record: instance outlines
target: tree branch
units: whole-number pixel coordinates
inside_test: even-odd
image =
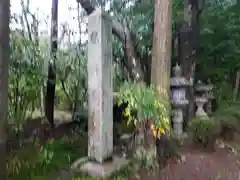
[[[127,66],[127,68],[132,79],[136,81],[144,81],[144,74],[141,65],[140,61],[136,56],[136,54],[132,37],[131,33],[127,26],[125,26],[112,18],[112,33],[119,38],[122,43],[123,43],[125,56],[127,60],[126,64]],[[91,2],[91,0],[77,0],[77,2],[81,4],[82,8],[86,11],[89,16],[95,9],[94,3]]]

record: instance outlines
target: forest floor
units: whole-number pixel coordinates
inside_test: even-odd
[[[159,180],[240,180],[240,158],[239,154],[232,149],[227,147],[223,148],[218,148],[215,152],[209,153],[211,152],[204,152],[203,150],[197,149],[193,147],[189,147],[182,150],[181,154],[184,158],[183,162],[178,162],[174,160],[170,160],[168,164],[164,169],[157,173],[153,174],[149,174],[144,171],[140,172],[140,176],[142,180],[146,179]],[[134,180],[134,178],[131,179]]]
[[[30,139],[33,135],[39,144],[32,143],[28,143],[28,145],[23,145],[19,148],[16,147],[16,141],[12,140],[9,145],[9,168],[11,169],[9,173],[9,179],[16,180],[28,179],[37,180],[46,180],[55,179],[55,178],[67,180],[74,179],[92,179],[94,178],[80,177],[71,178],[71,174],[68,170],[73,161],[87,154],[87,133],[76,132],[76,124],[70,123],[62,123],[62,118],[65,122],[69,122],[70,113],[64,113],[60,112],[59,114],[64,114],[58,117],[60,124],[52,131],[48,126],[48,124],[42,122],[42,118],[36,118],[28,122],[24,129],[23,138]],[[170,160],[167,166],[159,172],[152,174],[147,173],[146,170],[140,170],[138,174],[141,180],[151,179],[154,180],[240,180],[240,138],[237,138],[237,141],[229,143],[219,143],[216,152],[206,152],[190,145],[184,147],[181,151],[182,161]],[[135,176],[136,172],[126,169],[110,179],[123,179],[138,180]],[[41,170],[33,170],[29,169],[29,165],[25,165],[17,166],[18,170],[16,170],[16,163],[11,162],[16,158],[21,162],[26,162],[34,167],[41,166]]]

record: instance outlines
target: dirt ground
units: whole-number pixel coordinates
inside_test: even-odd
[[[203,150],[197,149],[193,147],[188,147],[183,150],[182,154],[181,154],[183,158],[182,162],[178,162],[174,160],[169,160],[168,166],[156,174],[149,175],[146,171],[141,171],[140,174],[141,180],[151,179],[152,180],[240,180],[240,157],[238,153],[234,152],[228,148],[219,148],[214,152],[204,152]],[[137,179],[132,177],[130,179],[132,180]]]

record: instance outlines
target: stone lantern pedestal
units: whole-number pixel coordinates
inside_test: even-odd
[[[196,114],[196,117],[203,118],[203,119],[207,119],[209,118],[206,112],[205,112],[203,107],[206,102],[207,102],[207,98],[201,97],[195,97],[195,102],[197,106],[197,110],[195,114]]]

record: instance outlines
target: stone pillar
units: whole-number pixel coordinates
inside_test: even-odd
[[[89,110],[88,141],[88,156],[89,160],[98,161],[96,162],[103,163],[107,159],[112,158],[113,148],[113,96],[112,77],[113,79],[112,70],[112,34],[111,21],[109,21],[108,16],[103,13],[99,8],[89,16],[88,21],[88,96]]]

